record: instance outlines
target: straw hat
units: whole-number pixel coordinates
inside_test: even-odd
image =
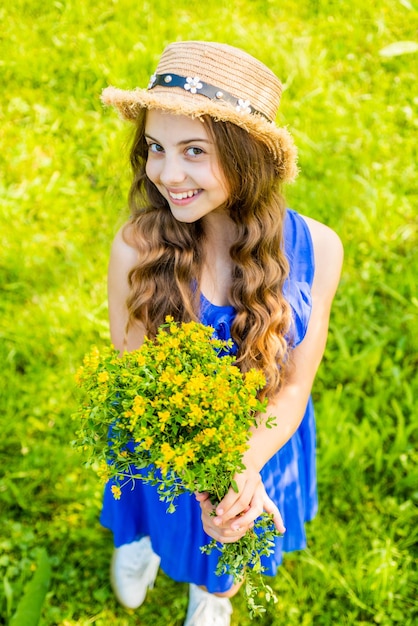
[[[293,140],[287,129],[274,125],[283,86],[273,72],[258,60],[241,50],[231,46],[213,42],[189,41],[172,43],[164,51],[155,72],[151,77],[147,89],[123,90],[112,87],[105,88],[101,97],[103,104],[115,106],[124,119],[134,121],[141,109],[160,109],[171,113],[197,117],[209,115],[217,121],[229,121],[241,127],[266,144],[274,156],[280,177],[283,181],[291,181],[297,176],[296,151]]]

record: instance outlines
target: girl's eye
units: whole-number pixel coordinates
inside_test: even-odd
[[[160,153],[164,151],[163,147],[157,143],[152,142],[154,143],[148,143],[148,148],[149,152],[158,153]]]
[[[186,154],[193,157],[198,156],[204,153],[203,149],[202,149],[198,147],[190,147],[186,149]]]

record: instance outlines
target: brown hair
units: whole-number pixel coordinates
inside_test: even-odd
[[[279,189],[280,180],[275,163],[267,146],[233,123],[217,121],[206,115],[203,120],[214,139],[221,167],[228,183],[230,192],[226,207],[236,226],[237,237],[230,250],[233,267],[230,299],[237,312],[231,330],[232,336],[238,347],[237,363],[242,371],[255,367],[264,371],[267,383],[262,395],[274,396],[279,389],[285,373],[288,351],[288,336],[291,319],[290,308],[283,295],[283,286],[289,269],[282,245],[285,204]],[[139,249],[139,263],[129,274],[131,292],[127,303],[130,321],[139,320],[144,324],[147,336],[153,337],[167,314],[179,321],[198,319],[200,293],[198,288],[203,260],[201,255],[202,245],[205,235],[203,222],[183,223],[174,219],[166,201],[145,174],[147,147],[144,137],[145,115],[144,110],[139,117],[131,150],[131,163],[134,175],[128,201],[132,212],[129,241]]]

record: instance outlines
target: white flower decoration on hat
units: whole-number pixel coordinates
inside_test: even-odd
[[[190,78],[192,77],[187,77],[186,80],[186,84],[184,85],[184,89],[190,91],[190,93],[195,94],[197,94],[196,93],[198,89],[202,89],[203,86],[198,77]]]
[[[154,74],[152,74],[149,80],[149,82],[147,88],[148,90],[152,88],[156,82],[157,76],[155,72]]]
[[[237,104],[236,109],[239,113],[250,113],[252,112],[251,105],[250,101],[248,100],[239,99]]]

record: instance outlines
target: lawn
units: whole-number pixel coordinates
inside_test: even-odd
[[[73,374],[92,344],[108,344],[106,269],[112,235],[127,216],[126,197],[129,182],[128,151],[130,128],[100,105],[99,92],[109,84],[124,87],[145,86],[163,47],[172,40],[196,39],[219,40],[244,48],[270,66],[286,85],[278,122],[289,126],[299,148],[300,177],[286,190],[289,206],[330,225],[342,237],[346,256],[342,279],[333,310],[328,347],[313,391],[317,412],[320,511],[308,529],[309,549],[288,555],[272,584],[280,600],[260,619],[250,622],[241,593],[234,600],[233,626],[388,625],[412,626],[418,619],[416,558],[417,554],[417,346],[416,317],[417,96],[416,85],[418,7],[412,0],[253,0],[207,1],[57,0],[17,0],[0,8],[0,77],[4,92],[0,102],[0,247],[0,357],[3,363],[0,390],[1,461],[0,486],[0,624],[9,624],[30,579],[48,562],[52,573],[41,614],[40,625],[182,626],[187,606],[187,587],[160,574],[144,605],[135,614],[118,607],[110,588],[108,574],[112,537],[98,524],[102,486],[71,445],[76,425],[71,417],[78,403]],[[15,619],[14,625],[33,624]]]

